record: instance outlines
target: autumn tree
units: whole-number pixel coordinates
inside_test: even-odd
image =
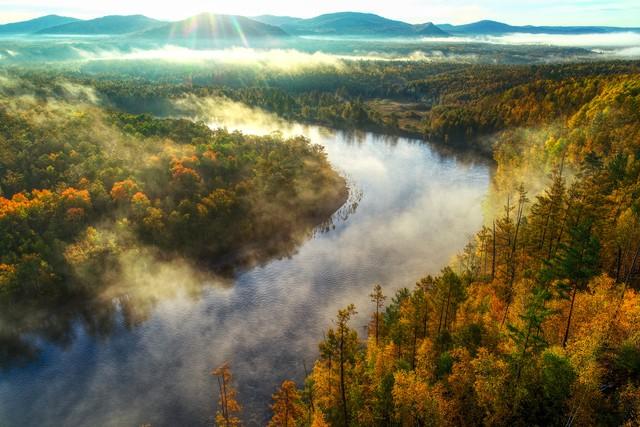
[[[339,406],[338,410],[332,413],[333,423],[348,426],[351,422],[351,414],[348,397],[351,393],[348,389],[353,375],[356,361],[358,346],[359,346],[357,332],[349,327],[348,323],[352,316],[356,314],[355,306],[352,304],[338,311],[335,327],[329,330],[325,339],[320,345],[320,350],[321,360],[328,362],[329,368],[328,375],[331,375],[331,364],[336,362],[338,371],[338,385],[337,389]]]
[[[218,384],[218,390],[219,394],[218,407],[215,418],[216,425],[223,427],[230,427],[239,426],[242,424],[239,417],[241,410],[241,406],[237,400],[237,392],[233,384],[233,379],[229,363],[224,363],[210,373],[217,378]]]
[[[384,304],[384,300],[387,298],[383,294],[381,286],[377,283],[374,287],[373,291],[370,295],[371,300],[375,305],[375,312],[373,321],[374,325],[375,335],[375,340],[376,346],[378,345],[379,335],[380,311]]]
[[[273,403],[271,407],[273,415],[269,423],[269,427],[295,427],[300,419],[302,421],[305,411],[305,409],[301,402],[301,397],[294,382],[289,380],[285,380],[277,391],[273,395]]]
[[[453,270],[449,267],[445,267],[442,271],[440,276],[436,280],[439,298],[439,308],[437,334],[440,339],[449,332],[450,324],[453,320],[458,305],[464,297],[464,291],[461,280]]]
[[[584,289],[589,279],[595,275],[598,263],[600,246],[596,237],[592,234],[593,220],[587,218],[583,218],[575,221],[568,231],[568,241],[560,246],[559,253],[554,263],[557,274],[560,279],[558,286],[562,295],[569,300],[569,310],[567,316],[566,325],[562,340],[562,347],[566,346],[569,337],[572,318],[578,291]]]

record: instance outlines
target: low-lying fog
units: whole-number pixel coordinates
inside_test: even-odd
[[[628,31],[619,33],[563,35],[514,33],[496,36],[478,36],[435,38],[398,38],[374,39],[335,37],[307,37],[267,44],[254,43],[243,46],[219,47],[203,42],[187,45],[176,40],[167,42],[143,42],[118,38],[57,37],[53,38],[0,38],[0,63],[23,63],[33,61],[155,60],[176,61],[217,61],[242,64],[259,63],[284,69],[294,66],[330,65],[339,66],[345,60],[397,61],[524,62],[533,62],[620,57],[631,59],[640,57],[640,33]]]
[[[3,372],[0,381],[0,419],[11,425],[92,425],[111,426],[151,424],[155,426],[184,425],[206,425],[214,414],[216,397],[214,379],[208,373],[224,360],[231,362],[249,425],[263,425],[274,388],[285,378],[301,380],[317,354],[317,345],[338,309],[353,301],[360,313],[352,325],[362,332],[372,308],[367,296],[373,283],[381,283],[388,295],[401,286],[412,286],[422,275],[435,273],[451,260],[483,222],[481,204],[489,184],[489,168],[484,162],[440,155],[424,142],[365,133],[347,133],[286,123],[247,107],[204,102],[190,107],[192,116],[207,120],[213,126],[223,125],[256,133],[265,133],[277,130],[287,134],[304,134],[325,147],[331,163],[347,177],[352,188],[349,204],[334,216],[334,224],[305,242],[292,257],[273,261],[238,274],[231,282],[220,283],[180,264],[160,264],[138,259],[130,277],[131,310],[146,312],[142,321],[132,326],[121,309],[122,298],[112,300],[116,308],[115,325],[106,333],[89,333],[86,324],[95,325],[90,319],[73,323],[62,346],[51,345],[41,337],[29,337],[44,349],[35,362]],[[154,290],[170,288],[174,291],[164,296]],[[201,291],[192,293],[194,282],[201,282]]]

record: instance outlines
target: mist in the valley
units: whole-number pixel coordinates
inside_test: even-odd
[[[9,363],[0,382],[0,419],[17,424],[60,425],[131,425],[150,423],[155,426],[210,423],[215,410],[216,395],[211,370],[224,361],[230,361],[249,425],[264,425],[271,393],[286,377],[301,381],[317,354],[317,344],[338,309],[355,302],[359,313],[352,324],[362,335],[372,308],[367,296],[374,283],[380,283],[388,295],[447,265],[493,212],[483,212],[483,200],[493,207],[515,193],[512,176],[522,177],[531,198],[546,187],[551,166],[540,155],[553,128],[521,129],[521,138],[537,140],[527,158],[536,159],[511,170],[497,170],[490,192],[490,167],[484,160],[452,155],[442,156],[425,142],[358,131],[344,132],[289,122],[267,112],[225,98],[188,96],[172,100],[172,115],[251,134],[280,133],[287,138],[302,135],[325,147],[330,162],[348,181],[352,195],[344,207],[313,231],[306,229],[269,257],[251,255],[254,261],[224,276],[184,258],[167,255],[142,244],[109,221],[94,225],[103,238],[125,243],[115,255],[117,270],[99,279],[105,283],[91,300],[61,308],[16,308],[0,317],[0,333],[20,338],[22,370]],[[148,155],[134,148],[141,143],[137,136],[126,135],[105,121],[100,108],[104,102],[93,88],[59,79],[43,90],[23,80],[0,74],[1,107],[16,110],[35,110],[34,119],[53,127],[62,118],[80,112],[95,124],[86,138],[134,167],[145,167]],[[167,46],[153,50],[127,51],[109,50],[84,55],[82,61],[219,61],[243,65],[257,64],[283,72],[295,72],[313,67],[343,68],[345,59],[339,55],[308,53],[291,50],[199,50]],[[164,140],[155,142],[187,155],[189,148]],[[437,50],[419,61],[448,54]],[[80,269],[76,273],[81,279],[88,271]],[[620,43],[615,49],[634,49]],[[88,274],[85,281],[96,279]]]
[[[40,349],[25,369],[5,369],[0,386],[0,419],[26,424],[53,425],[130,425],[149,423],[153,425],[206,424],[214,412],[216,396],[210,371],[225,360],[231,363],[250,425],[262,425],[268,410],[269,397],[278,383],[287,377],[300,381],[316,355],[316,345],[338,309],[353,301],[360,313],[353,323],[361,333],[371,310],[367,295],[373,283],[381,283],[388,294],[402,286],[410,286],[425,273],[435,274],[455,256],[482,223],[481,203],[489,182],[489,168],[484,162],[440,156],[425,143],[404,138],[380,136],[363,132],[339,132],[317,127],[287,123],[270,114],[225,100],[186,98],[175,103],[184,116],[220,126],[261,134],[278,131],[286,135],[303,134],[324,147],[333,166],[347,178],[353,192],[346,208],[336,213],[331,222],[321,225],[323,232],[300,242],[296,250],[237,272],[228,280],[181,258],[161,258],[153,248],[133,245],[117,253],[118,273],[106,278],[106,286],[84,310],[70,311],[67,316],[51,317],[44,311],[36,312],[21,338]],[[89,89],[61,83],[50,105],[68,106],[67,95],[75,108],[90,108],[101,100]],[[109,151],[129,158],[127,146],[135,142],[103,124],[96,125],[94,139],[109,138]],[[106,239],[130,239],[113,224],[96,224],[96,228]],[[15,92],[19,84],[6,80]],[[136,160],[144,166],[144,157]]]
[[[26,64],[37,65],[60,62],[75,63],[103,61],[135,61],[206,62],[255,66],[282,71],[295,72],[319,66],[338,68],[351,61],[404,61],[486,63],[533,63],[563,60],[568,61],[616,57],[637,58],[640,45],[640,33],[631,31],[599,34],[532,34],[520,33],[496,35],[406,38],[298,37],[267,43],[256,41],[241,45],[230,45],[209,44],[204,40],[193,43],[185,43],[178,40],[140,40],[123,37],[112,37],[0,38],[0,64]]]
[[[206,123],[212,128],[222,127],[232,130],[239,130],[247,134],[264,135],[274,132],[278,132],[286,137],[292,137],[304,134],[307,127],[297,123],[285,120],[273,113],[222,97],[201,97],[193,95],[187,95],[172,101],[172,109],[176,114]],[[319,132],[332,133],[327,129],[317,128]]]

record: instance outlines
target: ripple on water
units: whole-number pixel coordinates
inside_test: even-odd
[[[482,225],[481,203],[489,183],[489,167],[482,162],[441,156],[426,144],[402,138],[385,137],[369,133],[349,134],[311,127],[295,127],[296,132],[303,132],[325,147],[332,165],[342,171],[362,194],[358,208],[344,220],[336,220],[336,228],[305,241],[292,257],[273,261],[239,274],[230,286],[209,285],[195,294],[185,292],[157,301],[149,316],[137,325],[116,328],[109,337],[98,338],[81,330],[63,348],[48,346],[38,362],[1,374],[0,386],[0,425],[116,425],[207,425],[215,408],[214,380],[208,374],[215,365],[229,359],[232,365],[249,424],[263,424],[273,390],[285,377],[301,380],[317,354],[317,344],[338,308],[354,302],[360,313],[352,324],[361,332],[371,309],[368,294],[373,283],[381,283],[387,294],[402,286],[410,286],[425,273],[436,273],[466,242],[469,235]]]

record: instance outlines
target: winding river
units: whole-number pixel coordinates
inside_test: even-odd
[[[248,425],[263,425],[269,413],[270,396],[283,378],[301,380],[317,354],[317,344],[339,308],[354,302],[359,312],[352,325],[362,332],[372,308],[368,295],[373,283],[380,283],[387,294],[402,286],[411,286],[426,273],[434,273],[451,260],[483,222],[481,205],[489,185],[490,165],[468,156],[441,154],[424,142],[369,133],[344,133],[316,127],[245,121],[225,124],[248,132],[263,133],[277,129],[286,134],[303,134],[325,147],[331,163],[347,177],[353,192],[348,206],[334,215],[333,225],[309,238],[288,258],[274,260],[241,272],[227,282],[194,274],[185,266],[152,266],[149,275],[149,300],[135,322],[136,300],[124,311],[121,301],[114,300],[110,327],[104,332],[97,321],[78,319],[70,322],[63,339],[48,341],[42,334],[24,337],[38,345],[41,352],[29,362],[0,371],[0,425],[5,426],[176,426],[211,425],[216,403],[215,381],[209,372],[224,360],[231,363]],[[157,293],[166,286],[173,290],[164,296]]]

